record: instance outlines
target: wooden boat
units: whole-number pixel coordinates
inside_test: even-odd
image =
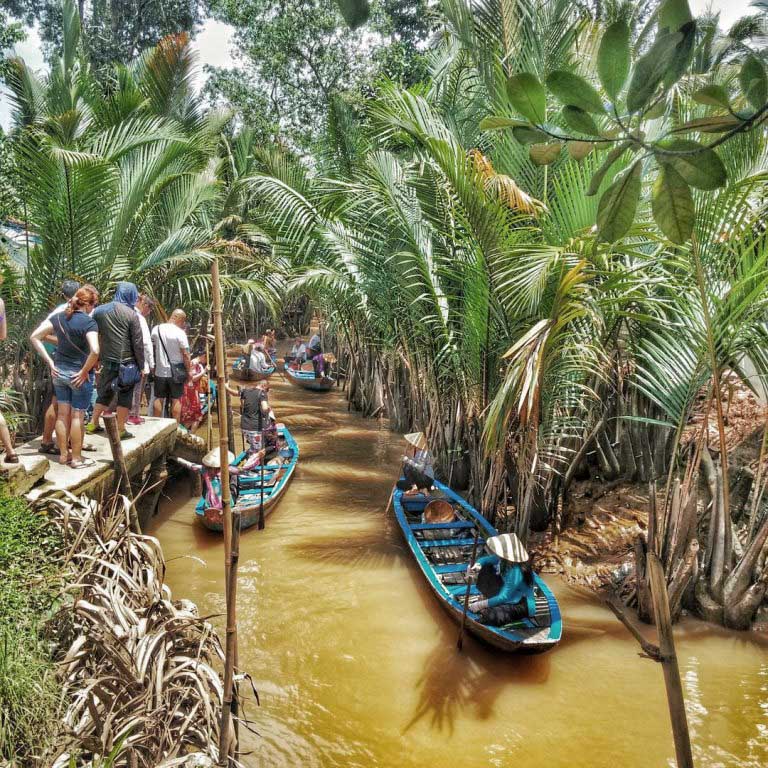
[[[276,366],[272,366],[265,372],[257,372],[251,369],[246,365],[240,364],[247,359],[243,356],[234,361],[230,373],[231,378],[241,381],[259,381],[269,379],[275,372]]]
[[[322,392],[330,390],[335,385],[335,379],[328,376],[316,377],[314,371],[307,371],[286,367],[285,372],[290,382],[295,385],[311,391]]]
[[[393,495],[395,514],[408,546],[428,583],[441,605],[457,624],[461,625],[466,587],[466,572],[470,563],[475,536],[479,535],[478,553],[482,555],[482,546],[486,538],[497,535],[497,531],[487,520],[462,498],[442,483],[435,481],[436,492],[429,496],[422,494],[407,496],[397,488]],[[534,617],[519,620],[502,627],[480,624],[478,614],[468,610],[465,629],[471,634],[490,645],[508,652],[539,653],[554,647],[562,637],[562,621],[559,606],[552,592],[542,579],[535,574],[535,595],[536,613]],[[454,508],[456,518],[453,522],[428,524],[422,523],[422,514],[426,504],[436,497],[448,501]],[[469,595],[480,595],[477,586],[473,584]]]
[[[264,469],[264,510],[265,516],[274,508],[284,492],[297,466],[299,454],[298,446],[288,429],[283,425],[278,425],[279,448],[276,454],[267,459]],[[257,466],[252,470],[237,476],[238,494],[234,505],[241,513],[241,530],[247,529],[257,523],[260,515],[261,493],[261,467]],[[223,531],[223,520],[221,510],[199,504],[196,513],[203,525],[210,530],[219,532]],[[243,463],[247,457],[244,451],[235,458],[235,465]]]

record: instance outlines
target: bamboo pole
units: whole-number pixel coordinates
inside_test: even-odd
[[[647,558],[647,569],[649,573],[655,620],[659,639],[660,660],[663,669],[677,762],[677,768],[693,768],[693,760],[682,686],[674,642],[669,601],[663,567],[655,553],[649,552]]]
[[[117,475],[117,490],[122,492],[128,499],[130,503],[129,512],[129,525],[132,532],[141,535],[141,528],[125,459],[119,434],[116,416],[115,414],[103,414],[103,419],[112,454],[115,471]]]
[[[463,647],[463,640],[472,582],[470,570],[475,565],[480,532],[479,527],[476,529],[469,569],[467,573],[467,587],[464,595],[462,620],[457,641],[457,647],[460,652]]]
[[[232,739],[230,735],[233,693],[234,668],[237,649],[236,597],[237,557],[233,568],[233,542],[239,546],[239,515],[237,519],[237,538],[234,529],[229,480],[228,439],[229,430],[228,411],[228,401],[225,378],[226,365],[225,344],[222,321],[222,307],[218,258],[214,258],[211,270],[215,348],[217,371],[220,463],[222,501],[223,531],[225,550],[226,617],[224,688],[219,738],[219,766],[227,766]]]

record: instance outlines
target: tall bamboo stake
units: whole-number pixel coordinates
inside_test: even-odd
[[[234,533],[229,477],[228,406],[225,378],[226,364],[222,315],[221,293],[218,258],[214,258],[211,269],[215,347],[217,373],[220,464],[225,557],[226,609],[227,607],[223,704],[220,723],[219,746],[219,766],[227,766],[230,749],[230,733],[233,695],[233,683],[237,641],[236,600],[237,558],[233,561],[233,543],[239,543],[239,516],[237,520],[237,539]]]

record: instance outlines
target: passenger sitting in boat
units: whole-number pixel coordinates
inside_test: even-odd
[[[241,405],[241,428],[246,449],[250,452],[264,448],[268,454],[277,450],[278,442],[277,430],[275,417],[268,400],[269,386],[267,382],[262,382],[256,387],[234,387],[229,381],[226,386],[229,393],[240,397]]]
[[[222,509],[222,497],[220,463],[220,448],[215,448],[207,453],[203,458],[201,464],[190,462],[180,457],[174,459],[177,463],[186,468],[201,474],[203,479],[203,493],[196,506],[197,512],[204,513],[206,509]],[[239,467],[232,465],[236,457],[229,451],[228,456],[230,475],[230,483],[231,499],[236,500],[237,490],[236,477],[239,472]]]
[[[268,363],[264,350],[264,345],[260,343],[255,343],[249,357],[249,368],[256,373],[267,373],[271,371],[271,367]]]
[[[519,538],[512,532],[489,538],[486,542],[486,547],[490,554],[480,557],[470,569],[470,573],[477,573],[477,585],[484,597],[473,597],[469,604],[469,608],[472,612],[480,614],[479,622],[495,626],[503,626],[511,622],[535,615],[534,575],[530,557]]]
[[[318,333],[315,333],[311,338],[305,349],[304,357],[306,361],[311,361],[314,357],[322,352],[322,342]]]
[[[456,516],[453,506],[447,501],[440,499],[434,499],[426,505],[420,521],[424,524],[445,524],[454,522]],[[450,537],[451,533],[450,529],[437,528],[424,530],[423,535],[425,539],[438,539]]]
[[[398,489],[403,490],[407,496],[422,493],[429,493],[433,486],[435,475],[433,458],[427,447],[426,439],[422,432],[405,434],[405,439],[413,448],[413,456],[402,456],[403,463],[402,468],[404,479],[397,481]]]
[[[303,342],[301,336],[297,336],[292,347],[290,352],[290,356],[295,360],[300,359],[304,357],[306,352],[306,346]]]

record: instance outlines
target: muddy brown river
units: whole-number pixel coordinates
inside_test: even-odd
[[[240,665],[252,675],[261,698],[261,707],[250,701],[246,711],[259,735],[244,734],[244,764],[261,768],[475,768],[490,766],[569,768],[650,768],[675,765],[661,668],[638,654],[637,644],[599,601],[549,577],[564,614],[564,639],[556,649],[542,656],[520,657],[493,652],[467,637],[462,654],[456,651],[456,628],[438,606],[408,555],[393,517],[383,515],[404,444],[384,425],[348,412],[342,393],[312,394],[292,387],[275,374],[270,397],[278,419],[290,427],[300,446],[300,462],[290,488],[268,518],[265,531],[247,530],[242,535],[238,600]],[[676,633],[697,768],[768,767],[768,649],[755,638],[686,619]],[[203,615],[224,612],[224,567],[222,538],[197,524],[187,482],[176,482],[153,525],[168,562],[167,578],[175,597],[194,600]],[[223,618],[214,620],[223,636]]]

